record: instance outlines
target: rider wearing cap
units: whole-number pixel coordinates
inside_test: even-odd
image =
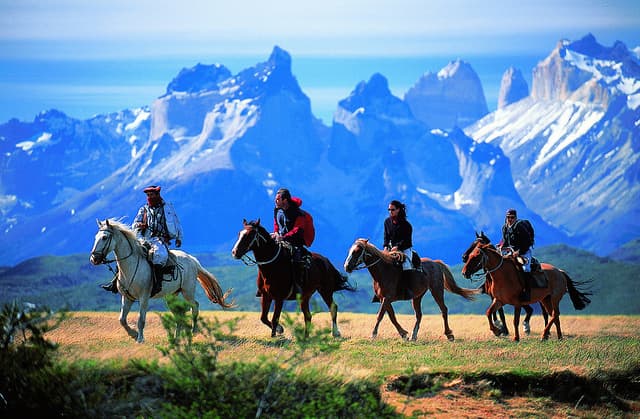
[[[160,194],[161,187],[156,185],[150,185],[143,190],[147,197],[147,203],[140,208],[133,222],[132,227],[138,239],[145,242],[150,246],[149,253],[149,260],[153,263],[155,281],[154,279],[151,297],[161,290],[163,270],[168,258],[168,247],[175,238],[175,247],[181,247],[183,234],[182,228],[173,205],[163,200]],[[110,284],[101,286],[106,290],[117,292],[116,282],[115,278]]]
[[[517,218],[517,211],[511,207],[506,213],[504,225],[502,227],[502,239],[498,245],[498,248],[508,247],[512,248],[516,255],[522,256],[524,261],[523,265],[525,288],[520,298],[523,301],[529,301],[531,293],[531,273],[532,247],[533,243],[532,238],[523,221]]]

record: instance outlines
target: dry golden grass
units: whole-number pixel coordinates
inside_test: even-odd
[[[561,320],[565,340],[558,342],[553,328],[549,342],[540,342],[543,325],[541,316],[533,316],[531,336],[522,335],[520,343],[512,342],[510,338],[497,338],[489,331],[485,315],[453,315],[448,318],[457,340],[449,343],[443,334],[443,323],[440,315],[424,315],[417,343],[402,341],[386,315],[381,324],[378,339],[370,338],[376,316],[371,314],[339,313],[339,324],[342,335],[340,350],[333,353],[314,357],[307,362],[329,374],[349,379],[372,378],[382,380],[381,390],[385,401],[407,416],[445,418],[453,417],[466,418],[491,417],[499,418],[538,417],[566,418],[573,417],[637,417],[638,411],[623,412],[612,406],[579,407],[557,402],[545,397],[499,397],[470,395],[455,379],[448,388],[427,397],[408,397],[387,389],[386,384],[399,375],[410,373],[465,372],[490,371],[497,373],[523,368],[543,372],[568,370],[585,375],[601,370],[617,370],[640,365],[640,316],[586,316],[562,315]],[[58,354],[67,361],[88,360],[125,362],[131,359],[158,360],[166,363],[156,345],[166,346],[166,335],[157,313],[148,313],[145,331],[146,342],[138,345],[120,326],[117,312],[76,312],[58,328],[48,333],[46,338],[60,344]],[[211,322],[215,317],[220,323],[238,317],[237,329],[233,333],[234,338],[224,343],[219,362],[243,361],[282,360],[292,353],[292,331],[286,329],[283,337],[271,338],[269,329],[261,323],[257,312],[206,311],[200,314]],[[330,313],[320,312],[313,317],[313,325],[317,328],[330,328]],[[399,315],[398,320],[405,329],[412,330],[414,315]],[[128,322],[136,328],[137,313],[132,313]],[[295,320],[301,323],[301,314],[293,313]],[[640,403],[632,401],[633,409],[640,409]],[[507,316],[508,326],[512,329],[512,316]]]

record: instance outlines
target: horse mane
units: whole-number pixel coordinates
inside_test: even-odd
[[[397,253],[404,255],[402,252],[391,252],[384,250],[380,250],[374,245],[370,243],[368,239],[361,238],[356,240],[356,242],[364,246],[365,250],[369,251],[369,252],[378,257],[387,263],[393,263],[398,259]]]
[[[109,226],[113,227],[122,233],[132,246],[135,251],[143,255],[147,252],[144,247],[137,238],[135,232],[126,224],[120,221],[113,218],[105,220],[105,225],[108,220]]]

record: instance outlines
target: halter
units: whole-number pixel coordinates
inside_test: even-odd
[[[362,252],[356,261],[355,267],[352,269],[357,270],[366,269],[380,262],[382,259],[381,257],[367,251],[366,245],[364,245],[358,240],[357,245],[361,246],[363,250]],[[370,256],[377,257],[377,260],[370,264],[365,263],[365,256]]]
[[[272,263],[279,257],[282,247],[282,246],[278,244],[276,254],[272,258],[267,261],[258,261],[252,258],[246,253],[241,256],[241,259],[246,266],[265,265]],[[268,238],[263,237],[259,230],[254,227],[252,228],[255,233],[254,237],[251,241],[247,247],[247,250],[252,250],[253,246],[260,247],[261,243],[261,239],[265,245],[268,241]]]

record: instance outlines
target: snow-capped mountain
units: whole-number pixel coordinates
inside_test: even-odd
[[[534,69],[531,96],[491,114],[467,129],[466,133],[479,142],[491,143],[501,148],[511,162],[515,186],[527,206],[551,224],[564,231],[577,243],[584,247],[604,255],[621,244],[637,237],[640,230],[640,162],[640,68],[636,57],[619,41],[611,49],[599,45],[593,36],[589,35],[577,42],[561,41],[549,56]]]
[[[313,116],[309,100],[291,72],[291,56],[277,46],[267,60],[234,75],[222,65],[198,65],[181,71],[168,85],[166,92],[147,108],[121,112],[79,121],[54,111],[39,115],[31,124],[13,120],[1,126],[0,222],[3,227],[0,264],[12,264],[34,255],[89,252],[96,229],[95,218],[122,217],[128,223],[144,200],[143,186],[160,183],[163,196],[174,203],[185,229],[184,249],[188,251],[229,251],[245,219],[260,218],[267,227],[272,223],[273,193],[282,185],[303,199],[303,207],[313,214],[318,235],[312,249],[327,255],[339,266],[354,239],[367,236],[380,246],[387,202],[397,198],[407,203],[409,218],[414,227],[414,246],[422,255],[454,263],[480,228],[497,241],[505,208],[517,207],[520,216],[533,220],[539,245],[564,242],[603,254],[639,235],[637,220],[638,157],[637,60],[624,54],[626,47],[603,48],[588,37],[576,43],[563,43],[535,69],[532,95],[488,115],[481,85],[470,65],[457,59],[434,76],[423,76],[403,99],[393,95],[383,74],[376,74],[356,85],[350,95],[339,102],[330,128]],[[432,108],[438,99],[446,103],[429,123],[414,110]],[[431,95],[427,83],[440,83],[440,95]],[[477,122],[462,132],[454,123],[464,121]]]

